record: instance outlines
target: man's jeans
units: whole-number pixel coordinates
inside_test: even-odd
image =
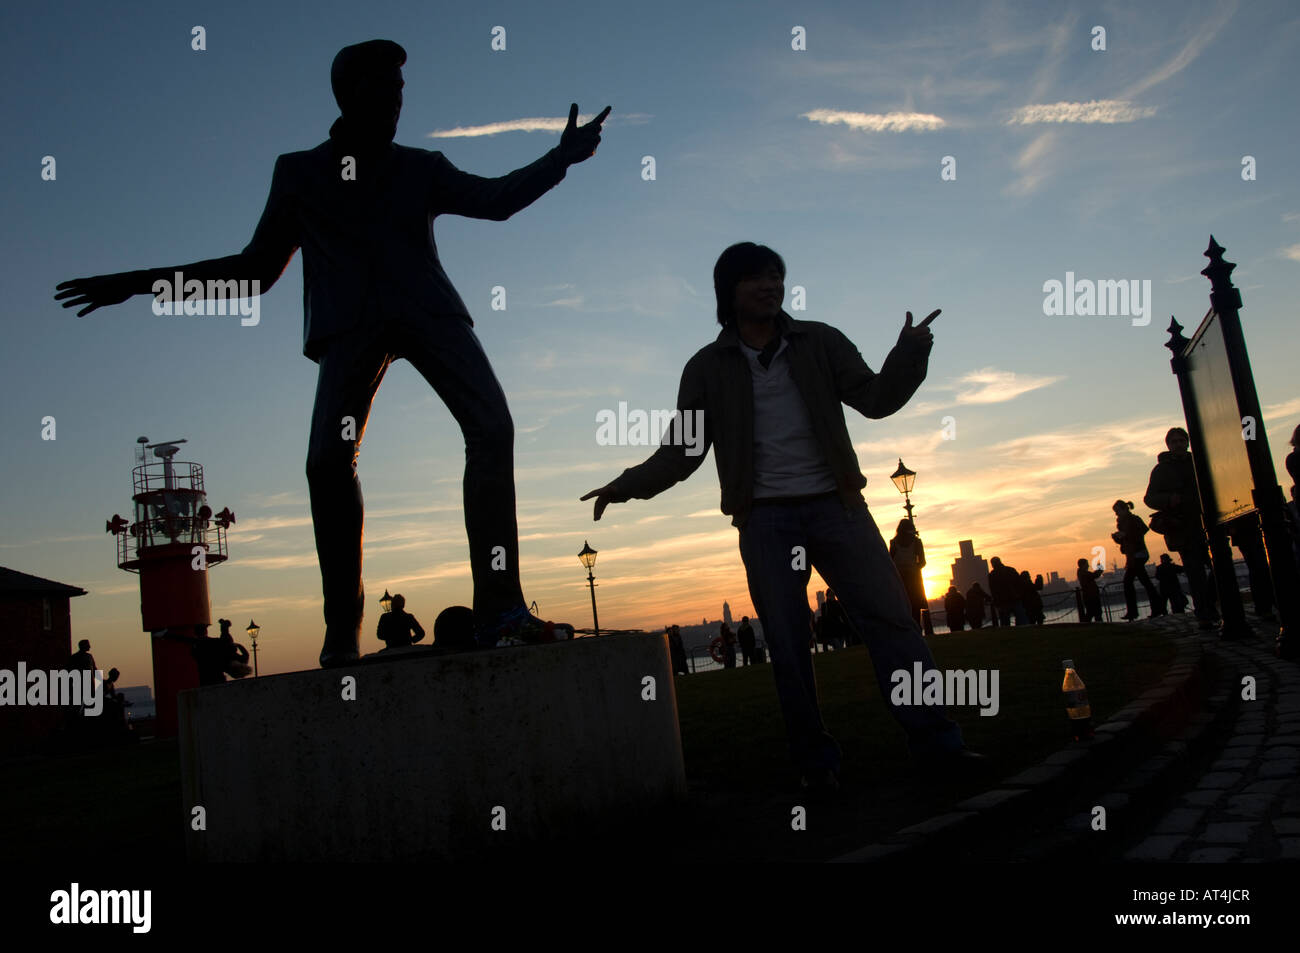
[[[518,566],[518,547],[513,468],[513,425],[504,393],[470,324],[456,315],[419,319],[372,320],[332,340],[321,358],[306,467],[324,597],[327,652],[335,655],[357,645],[363,612],[362,563],[363,502],[355,464],[372,400],[391,361],[405,357],[438,393],[462,429],[465,438],[464,511],[474,588],[475,618],[490,619],[523,603]],[[505,569],[492,569],[493,547],[503,547]],[[352,417],[354,434],[345,423]]]
[[[849,621],[861,635],[871,655],[880,690],[888,703],[893,686],[890,675],[898,669],[912,674],[913,662],[920,661],[925,671],[936,667],[911,612],[907,595],[876,524],[865,505],[850,510],[834,495],[798,501],[756,503],[739,534],[741,555],[746,567],[750,594],[763,627],[794,762],[803,772],[840,768],[841,751],[821,720],[810,649],[812,619],[807,593],[811,565],[816,568],[840,600]],[[891,711],[907,733],[912,754],[922,759],[962,748],[960,728],[947,718],[941,706],[893,706]],[[807,558],[800,562],[795,547],[802,547]]]

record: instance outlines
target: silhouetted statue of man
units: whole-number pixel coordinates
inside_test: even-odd
[[[531,164],[499,178],[483,178],[460,171],[440,153],[393,144],[401,107],[405,50],[392,41],[374,40],[341,49],[332,65],[331,84],[341,112],[324,144],[277,158],[267,205],[250,244],[240,254],[178,266],[72,280],[58,285],[65,308],[83,306],[79,315],[155,290],[155,281],[171,282],[175,271],[204,283],[254,279],[254,294],[273,286],[298,247],[303,248],[304,353],[320,365],[306,467],[323,586],[326,633],[319,663],[327,668],[357,660],[364,596],[361,580],[363,504],[355,464],[371,403],[389,363],[400,357],[410,361],[446,403],[466,437],[464,509],[475,590],[474,607],[479,645],[494,645],[502,638],[541,642],[554,638],[554,627],[528,613],[520,588],[513,466],[513,426],[505,396],[473,330],[466,307],[439,263],[431,225],[439,213],[504,221],[559,183],[569,166],[593,156],[609,107],[580,128],[574,103],[559,145]]]

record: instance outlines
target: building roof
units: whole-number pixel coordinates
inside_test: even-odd
[[[74,597],[87,594],[87,590],[3,567],[0,567],[0,596],[25,595],[56,595]]]

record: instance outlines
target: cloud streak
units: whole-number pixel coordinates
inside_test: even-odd
[[[947,125],[941,117],[931,114],[911,112],[895,112],[876,114],[852,111],[825,109],[815,109],[800,115],[813,122],[828,125],[842,124],[864,132],[892,132],[931,131],[943,128]]]
[[[427,138],[471,138],[496,135],[511,132],[540,132],[557,133],[563,131],[567,123],[567,116],[561,117],[528,117],[501,121],[472,126],[460,126],[444,130],[436,130],[427,134]],[[625,122],[641,124],[649,120],[648,114],[630,114],[621,118]],[[577,123],[581,125],[591,121],[596,114],[578,114]]]
[[[1157,107],[1140,107],[1123,100],[1095,100],[1087,102],[1059,102],[1052,104],[1032,104],[1017,109],[1007,123],[1013,125],[1027,125],[1049,123],[1098,123],[1107,124],[1132,122],[1155,115]]]

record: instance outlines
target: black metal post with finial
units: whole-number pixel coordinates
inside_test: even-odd
[[[1243,436],[1252,483],[1251,494],[1258,520],[1252,514],[1241,531],[1258,536],[1261,529],[1267,551],[1267,566],[1273,587],[1280,623],[1275,650],[1282,657],[1294,660],[1300,657],[1295,635],[1300,625],[1300,580],[1285,518],[1285,499],[1274,468],[1239,313],[1242,303],[1240,292],[1232,285],[1231,274],[1236,265],[1223,259],[1224,248],[1211,236],[1205,255],[1211,261],[1201,273],[1211,281],[1211,303],[1220,319],[1238,411],[1242,418]],[[1252,422],[1247,439],[1246,419]]]
[[[1200,272],[1211,281],[1211,310],[1189,341],[1176,321],[1171,319],[1167,346],[1172,352],[1171,366],[1177,378],[1187,420],[1199,496],[1206,523],[1215,578],[1223,614],[1223,635],[1229,639],[1249,634],[1234,568],[1228,530],[1230,523],[1234,533],[1258,533],[1261,526],[1268,555],[1268,565],[1281,623],[1277,638],[1277,653],[1287,658],[1296,658],[1295,635],[1300,619],[1300,582],[1285,522],[1284,501],[1271,458],[1239,314],[1243,302],[1230,277],[1236,265],[1223,258],[1224,248],[1211,236],[1205,255],[1210,263]],[[1191,382],[1195,353],[1207,334],[1221,335],[1250,476],[1253,512],[1224,514],[1214,482],[1211,452],[1224,453],[1225,447],[1209,448],[1195,387]]]

